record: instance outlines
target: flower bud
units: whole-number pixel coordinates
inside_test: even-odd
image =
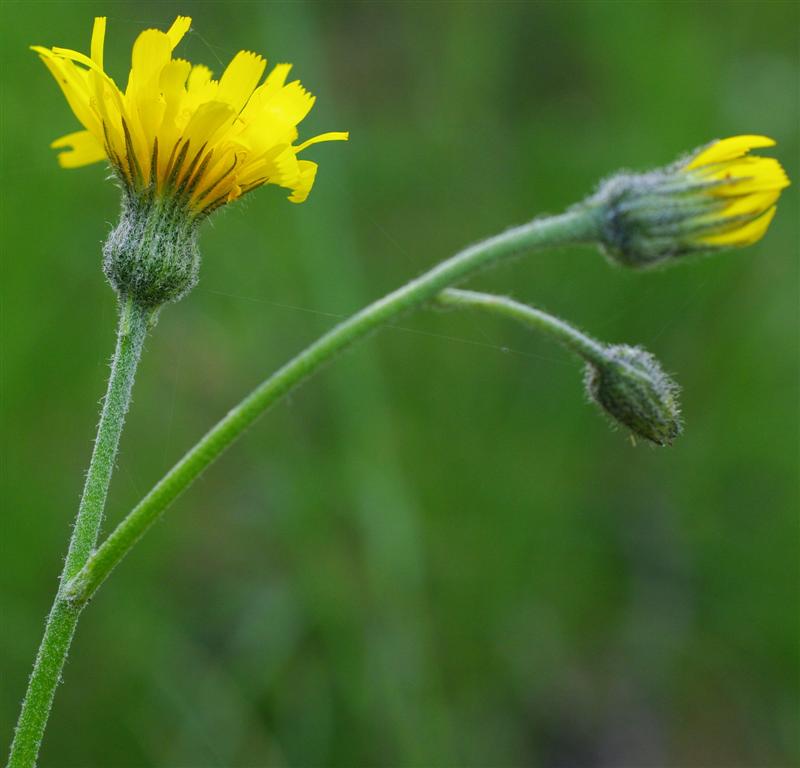
[[[628,427],[633,433],[658,445],[669,445],[681,432],[677,385],[662,369],[655,357],[642,348],[625,345],[607,346],[605,360],[589,362],[586,367],[585,383],[588,395],[595,402],[616,422]]]
[[[132,298],[141,306],[156,307],[171,301],[177,301],[192,289],[197,282],[200,259],[196,232],[197,222],[183,209],[175,205],[167,198],[139,196],[124,194],[120,221],[109,235],[103,247],[103,271],[120,298]]]
[[[762,136],[739,136],[717,141],[668,167],[641,174],[621,173],[603,182],[588,204],[598,209],[601,221],[601,242],[608,256],[617,263],[636,268],[647,267],[688,254],[713,251],[724,248],[750,245],[763,237],[775,213],[775,205],[782,189],[790,183],[781,165],[773,158],[747,155],[750,149],[775,145],[773,140]]]

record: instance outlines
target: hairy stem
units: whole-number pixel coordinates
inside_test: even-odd
[[[530,328],[544,332],[588,362],[599,364],[605,361],[606,354],[604,345],[591,337],[578,330],[567,322],[534,307],[518,302],[506,297],[481,292],[453,289],[446,289],[437,295],[436,300],[438,305],[449,308],[477,309],[515,320]]]
[[[152,311],[127,301],[121,307],[116,348],[93,451],[79,508],[60,580],[60,587],[50,612],[23,703],[9,757],[8,768],[31,768],[35,767],[40,745],[54,696],[82,607],[64,598],[64,587],[85,565],[96,545],[102,521],[107,492],[114,467],[119,441],[130,399],[135,374]]]
[[[592,212],[585,209],[577,209],[558,216],[538,219],[469,247],[398,289],[371,304],[335,327],[287,363],[254,390],[211,429],[167,474],[120,523],[66,588],[65,595],[77,605],[85,603],[114,568],[180,493],[260,416],[271,406],[296,387],[334,356],[375,329],[408,310],[432,299],[441,291],[499,260],[530,249],[592,241],[596,234],[596,221]]]

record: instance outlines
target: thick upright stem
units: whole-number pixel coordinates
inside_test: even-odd
[[[63,588],[83,567],[94,550],[101,527],[107,493],[115,462],[120,436],[129,404],[135,374],[152,311],[127,301],[121,307],[116,348],[93,451],[80,504],[60,581],[60,587],[51,610],[23,703],[9,757],[8,768],[34,768],[54,696],[80,613],[80,607],[63,598]]]
[[[335,327],[269,377],[223,418],[187,453],[114,530],[81,571],[65,589],[66,596],[78,605],[88,600],[108,575],[160,515],[184,489],[261,415],[273,404],[311,375],[335,355],[372,331],[406,311],[432,299],[445,288],[504,258],[535,248],[591,241],[596,235],[597,223],[591,210],[578,209],[558,216],[538,219],[469,247],[398,289],[371,304]]]

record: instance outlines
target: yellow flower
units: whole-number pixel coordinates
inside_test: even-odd
[[[781,192],[790,182],[780,163],[774,158],[748,155],[751,149],[775,146],[775,140],[757,135],[744,135],[715,141],[700,151],[684,166],[684,172],[694,181],[700,182],[713,202],[714,211],[697,219],[702,228],[695,239],[702,245],[716,247],[745,246],[755,243],[763,237],[776,211],[776,204]]]
[[[326,133],[297,144],[297,126],[313,107],[314,99],[297,80],[286,83],[291,64],[277,64],[259,86],[267,62],[259,54],[239,51],[217,81],[207,67],[172,57],[172,52],[189,29],[192,19],[180,15],[166,32],[150,28],[140,34],[134,44],[129,79],[124,93],[102,67],[106,18],[95,18],[90,57],[70,49],[33,47],[58,82],[71,108],[85,129],[56,139],[51,146],[65,150],[58,155],[61,166],[72,168],[108,159],[128,191],[138,196],[165,197],[180,204],[194,217],[203,216],[263,184],[275,184],[291,190],[290,201],[298,203],[306,199],[315,179],[317,164],[296,156],[315,142],[348,139],[347,132]]]
[[[753,244],[763,237],[774,215],[779,194],[790,182],[779,162],[773,158],[748,155],[751,149],[773,146],[776,142],[764,136],[745,135],[715,141],[684,159],[667,167],[640,174],[623,173],[606,180],[587,204],[596,209],[601,241],[610,259],[627,266],[646,267],[688,254]]]

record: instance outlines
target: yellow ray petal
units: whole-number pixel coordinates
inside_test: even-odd
[[[96,114],[91,108],[90,104],[88,84],[85,77],[85,71],[79,69],[70,61],[56,55],[48,49],[34,45],[33,49],[38,53],[58,84],[74,114],[84,127],[97,135],[101,135],[101,127]]]
[[[762,238],[766,232],[777,209],[773,206],[760,217],[741,226],[718,234],[698,238],[698,242],[707,245],[719,247],[736,246],[745,246],[753,244]]]
[[[202,178],[196,186],[192,195],[192,201],[205,200],[206,203],[222,194],[235,176],[238,180],[239,160],[234,149],[229,148],[221,151],[216,151]]]
[[[229,64],[220,79],[216,98],[229,104],[238,112],[244,107],[257,85],[266,67],[266,60],[256,54],[240,50]]]
[[[269,183],[273,183],[284,187],[293,189],[300,173],[299,168],[299,163],[291,146],[287,146],[273,158],[273,167],[269,177]]]
[[[316,163],[309,161],[302,160],[298,162],[299,168],[299,175],[296,184],[293,188],[293,192],[288,199],[294,203],[301,203],[306,200],[314,183],[318,167]]]
[[[88,73],[91,93],[90,103],[100,122],[100,132],[97,138],[104,143],[108,142],[110,148],[120,153],[124,145],[122,130],[122,121],[126,114],[123,97],[115,83],[102,72],[93,70]]]
[[[765,211],[776,203],[780,195],[780,190],[769,190],[767,191],[743,195],[740,197],[730,198],[730,203],[723,209],[719,215],[725,217],[755,215]]]
[[[202,65],[194,65],[191,70],[186,85],[187,94],[184,103],[185,116],[187,120],[191,113],[195,110],[202,104],[215,99],[218,88],[218,82],[212,79],[212,73],[210,69]],[[182,122],[185,126],[186,119]]]
[[[721,196],[738,195],[753,192],[785,188],[790,183],[785,171],[776,159],[764,157],[747,157],[713,166],[704,174],[704,178],[728,182],[710,190],[712,194]]]
[[[775,141],[769,137],[757,135],[743,135],[715,141],[695,156],[685,168],[688,170],[709,164],[737,158],[746,154],[750,149],[773,146],[775,145]]]
[[[190,28],[192,19],[186,16],[178,16],[166,33],[169,40],[172,51],[175,48]]]
[[[106,17],[95,17],[91,41],[91,58],[98,67],[102,70],[103,66],[104,42],[106,27]]]
[[[181,99],[185,92],[184,87],[191,72],[191,64],[187,61],[180,59],[173,59],[161,70],[159,78],[159,85],[163,96],[168,105],[172,106]]]
[[[160,151],[159,164],[165,166],[168,158],[164,156],[171,148],[179,138],[180,128],[177,122],[178,113],[182,110],[186,95],[184,86],[191,71],[191,63],[180,59],[173,59],[162,69],[159,79],[159,85],[165,104],[163,116],[158,132]]]
[[[257,88],[248,106],[249,108],[251,104],[260,105],[264,103],[278,92],[285,85],[286,79],[291,71],[292,65],[287,63],[278,63],[268,75],[262,85]]]
[[[264,83],[255,89],[243,112],[243,116],[246,116],[251,119],[258,115],[265,104],[279,92],[284,86],[287,77],[291,69],[291,64],[282,63],[275,66],[265,79]]]
[[[263,106],[272,120],[283,120],[289,125],[295,126],[305,118],[313,106],[316,98],[303,88],[299,81],[293,81],[275,93],[273,97]]]
[[[331,141],[345,141],[349,140],[349,132],[327,132],[311,138],[294,148],[296,153],[298,153],[310,146],[317,143]]]
[[[132,54],[132,63],[126,92],[127,96],[133,97],[146,92],[148,96],[158,97],[158,75],[171,58],[171,50],[170,39],[164,32],[154,29],[149,29],[141,33],[137,38],[134,44]]]
[[[106,156],[105,150],[101,142],[89,131],[79,131],[61,137],[51,143],[50,147],[56,149],[67,148],[69,149],[58,154],[58,161],[62,168],[74,168],[105,160]]]
[[[190,151],[198,151],[203,144],[208,144],[210,149],[216,133],[227,123],[233,120],[235,113],[230,105],[219,101],[214,101],[202,105],[194,114],[182,133],[182,138],[189,141]]]
[[[89,69],[98,69],[97,65],[93,59],[82,53],[69,49],[58,47],[53,47],[52,52],[59,57],[75,62],[77,62],[85,66]]]
[[[187,82],[187,92],[191,93],[197,91],[201,90],[208,85],[212,78],[212,72],[206,65],[194,65],[191,69]]]
[[[265,85],[272,87],[283,87],[290,72],[292,67],[292,65],[288,63],[277,63],[265,80]]]

